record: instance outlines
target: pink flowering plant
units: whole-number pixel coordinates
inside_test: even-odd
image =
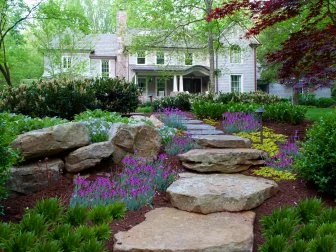
[[[187,128],[183,125],[183,121],[185,118],[186,117],[185,112],[181,111],[180,109],[171,107],[166,107],[168,108],[164,108],[158,111],[160,115],[160,118],[166,126],[173,128],[180,129],[180,130],[184,130]]]
[[[286,142],[279,145],[279,147],[280,151],[275,155],[266,161],[266,166],[271,167],[278,170],[282,170],[293,172],[293,164],[294,160],[299,154],[299,149],[297,141],[298,139],[297,132],[294,133],[296,134],[292,137]]]
[[[227,133],[231,133],[248,132],[248,133],[257,131],[261,126],[258,119],[251,113],[240,112],[236,112],[230,113],[232,112],[227,112],[223,114],[224,121],[223,119],[223,127],[225,132]]]
[[[184,153],[196,147],[196,143],[194,141],[190,136],[191,135],[186,135],[178,136],[180,135],[175,135],[170,141],[165,144],[164,149],[167,154],[172,155],[176,155]]]
[[[157,160],[150,162],[147,161],[143,158],[135,155],[125,157],[122,162],[124,168],[122,172],[113,178],[105,177],[98,177],[94,180],[88,180],[78,176],[74,181],[75,185],[75,189],[70,202],[70,205],[74,205],[79,204],[88,206],[92,206],[102,204],[104,205],[116,202],[123,202],[126,206],[128,210],[136,210],[147,204],[151,204],[153,200],[156,191],[163,191],[167,189],[170,184],[174,181],[176,174],[166,160],[167,155],[160,155]]]

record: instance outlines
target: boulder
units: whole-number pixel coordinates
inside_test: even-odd
[[[11,175],[8,183],[8,189],[14,193],[26,194],[30,194],[35,193],[51,184],[56,183],[61,176],[61,172],[64,167],[64,162],[60,159],[53,159],[41,162],[37,162],[21,166],[10,168]]]
[[[237,251],[245,252],[252,251],[253,247],[253,226],[255,215],[253,212],[232,213],[224,212],[205,215],[190,213],[171,208],[157,208],[147,213],[145,221],[125,232],[120,232],[115,235],[114,252],[133,252],[137,251],[156,252],[239,252]]]
[[[217,135],[224,134],[224,132],[216,129],[210,129],[206,130],[188,130],[185,132],[189,135]]]
[[[208,148],[251,148],[252,143],[250,139],[237,136],[229,135],[193,135],[192,137],[196,142],[198,144],[201,146]]]
[[[70,123],[62,124],[51,127],[38,130],[31,131],[20,135],[12,142],[12,147],[21,151],[21,155],[26,159],[37,158],[42,158],[52,156],[63,152],[81,147],[89,144],[90,141],[88,129],[81,123],[76,123],[72,122]]]
[[[108,158],[114,153],[114,145],[109,141],[101,142],[82,147],[70,153],[65,159],[65,168],[68,172],[72,173],[76,173],[95,166],[100,163],[104,159]]]
[[[184,123],[184,127],[185,126],[187,130],[215,130],[217,129],[213,126],[206,124],[194,124]],[[223,133],[222,131],[221,133]]]
[[[173,206],[181,210],[198,213],[207,214],[216,212],[229,211],[233,212],[252,209],[258,206],[277,192],[278,186],[274,181],[252,176],[247,176],[239,174],[197,174],[185,173],[180,175],[180,178],[173,183],[167,190],[170,199]]]
[[[164,123],[158,119],[155,115],[151,115],[149,118],[149,120],[153,125],[154,127],[159,128],[163,127],[164,125]]]
[[[260,165],[265,163],[263,159],[267,154],[263,151],[254,149],[238,148],[236,149],[194,149],[187,152],[179,155],[179,159],[182,161],[182,165],[188,169],[200,172],[212,172],[231,173],[235,173],[243,171],[249,169],[253,165]]]
[[[150,160],[152,160],[156,158],[161,146],[161,138],[157,131],[152,127],[144,123],[130,124],[119,124],[121,123],[113,125],[109,133],[110,136],[109,139],[117,148],[118,146],[116,157],[114,157],[114,160],[117,164],[125,155],[130,154],[137,153],[137,155],[144,157]]]

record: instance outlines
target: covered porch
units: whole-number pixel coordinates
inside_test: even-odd
[[[142,88],[143,92],[143,97],[147,98],[151,97],[156,98],[168,96],[175,96],[178,92],[199,93],[205,93],[209,88],[209,68],[202,66],[185,66],[173,69],[168,67],[148,66],[139,66],[137,65],[131,69],[135,72],[134,81],[138,86]]]

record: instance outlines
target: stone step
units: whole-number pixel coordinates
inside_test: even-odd
[[[184,124],[197,124],[204,123],[200,120],[194,119],[184,119],[180,121]]]
[[[243,138],[238,136],[228,135],[193,135],[192,137],[196,142],[198,144],[201,146],[208,148],[250,148],[252,144],[251,140],[247,138]]]
[[[190,135],[217,135],[224,134],[224,132],[219,130],[187,130],[186,133]]]
[[[178,155],[184,167],[198,172],[212,172],[231,173],[235,173],[243,171],[249,169],[253,165],[259,165],[264,164],[263,158],[267,157],[267,153],[263,151],[254,149],[242,148],[238,148],[234,149],[194,149],[182,154]]]
[[[252,176],[247,176],[240,174],[204,174],[182,173],[179,179],[172,184],[167,190],[170,199],[173,206],[181,210],[191,212],[207,214],[216,212],[229,211],[233,212],[253,209],[261,204],[273,195],[278,191],[278,186],[274,181]]]
[[[253,225],[255,217],[255,213],[251,212],[233,213],[223,212],[225,213],[217,213],[206,215],[190,213],[171,208],[157,208],[147,213],[145,221],[125,232],[120,232],[115,235],[115,239],[114,252],[134,252],[136,251],[157,252],[235,252],[240,251],[245,252],[252,251],[253,247]]]
[[[187,130],[215,130],[217,129],[213,126],[205,124],[184,124],[184,126],[185,126]]]

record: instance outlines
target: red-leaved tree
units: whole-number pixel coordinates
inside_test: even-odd
[[[297,17],[301,17],[302,22],[298,31],[291,33],[288,39],[283,41],[281,49],[271,52],[267,56],[267,61],[271,64],[278,64],[280,67],[278,73],[278,78],[281,83],[296,86],[307,85],[317,87],[329,85],[336,80],[336,4],[335,0],[270,0],[266,1],[234,0],[227,3],[224,3],[222,7],[213,9],[207,20],[218,19],[234,14],[239,11],[244,11],[249,10],[254,21],[253,27],[247,31],[247,36],[258,35],[264,30],[278,23]]]

